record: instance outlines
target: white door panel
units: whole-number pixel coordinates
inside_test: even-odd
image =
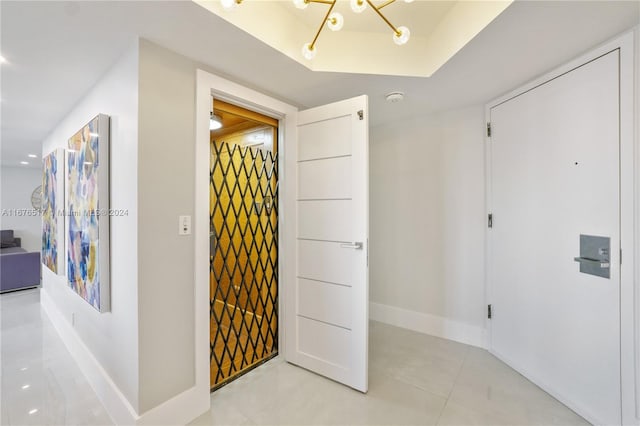
[[[331,368],[338,367],[338,376],[344,376],[349,368],[350,360],[349,352],[343,349],[350,347],[351,334],[350,330],[304,317],[299,316],[297,321],[298,325],[298,332],[299,352],[313,361],[308,365],[312,366],[318,362],[328,364],[324,368]]]
[[[354,257],[357,253],[352,250],[346,250],[340,247],[340,243],[323,241],[305,240],[298,240],[298,251],[299,255],[298,264],[298,277],[344,285],[351,286],[353,278],[353,267]],[[332,265],[328,269],[326,265]]]
[[[352,303],[350,287],[323,282],[304,279],[298,279],[298,305],[299,315],[344,328],[351,329],[351,307]]]
[[[368,113],[366,95],[356,98],[300,112],[298,117],[297,218],[297,282],[294,291],[285,304],[285,326],[287,335],[294,339],[287,339],[286,359],[291,362],[364,392],[368,387],[368,171]]]
[[[351,200],[328,200],[324,201],[298,201],[298,238],[305,239],[332,241],[354,241],[356,236],[355,230],[352,226],[352,218],[354,214]]]
[[[316,122],[312,122],[299,126],[298,135],[299,139],[298,146],[298,161],[302,161],[351,155],[352,121],[351,113],[343,116]],[[325,135],[333,135],[329,139]]]
[[[620,295],[619,100],[618,52],[614,51],[501,104],[491,108],[491,191],[490,208],[494,216],[493,227],[489,232],[490,250],[489,274],[493,315],[491,322],[491,350],[565,402],[588,420],[617,425],[621,420],[620,369]],[[580,255],[579,238],[581,234],[611,237],[611,279],[579,273],[579,264],[572,259]]]
[[[306,161],[298,163],[298,200],[343,199],[351,199],[351,156],[315,160]]]

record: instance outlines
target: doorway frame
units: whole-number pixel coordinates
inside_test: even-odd
[[[551,80],[569,72],[611,51],[619,49],[619,85],[620,174],[620,233],[623,258],[620,276],[620,364],[622,425],[640,425],[640,340],[640,324],[636,324],[640,318],[640,279],[636,279],[636,273],[640,274],[640,265],[637,248],[640,243],[640,221],[637,217],[640,213],[640,187],[636,187],[634,183],[639,174],[635,164],[640,164],[640,135],[634,135],[634,123],[634,109],[636,92],[634,92],[635,39],[638,29],[633,29],[601,45],[553,70],[486,104],[485,109],[485,116],[487,124],[491,121],[490,113],[492,108]],[[530,380],[570,408],[577,412],[579,408],[568,395],[560,395],[551,391],[546,384],[510,363],[494,352],[492,342],[492,322],[487,318],[486,322],[487,336],[487,348],[491,353],[522,373]],[[485,172],[486,193],[485,203],[487,216],[492,212],[492,161],[491,138],[485,133]],[[486,304],[491,304],[492,296],[492,272],[490,267],[492,258],[492,237],[489,229],[485,226],[485,290]],[[598,424],[598,419],[586,418],[593,424]]]
[[[209,204],[210,142],[209,119],[212,97],[249,109],[279,120],[278,135],[278,183],[279,187],[278,208],[278,353],[286,358],[287,338],[284,329],[285,301],[288,301],[295,281],[295,235],[297,220],[295,200],[296,196],[297,121],[298,109],[294,106],[201,69],[196,69],[196,135],[195,158],[195,199],[193,229],[194,233],[195,313],[195,379],[198,398],[206,398],[206,406],[210,408],[210,351],[209,260]]]

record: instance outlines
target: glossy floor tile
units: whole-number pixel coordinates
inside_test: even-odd
[[[285,362],[279,357],[258,368],[212,394],[210,411],[194,421],[193,425],[456,425],[588,425],[586,421],[484,350],[446,340],[375,322],[370,322],[369,392],[365,395]]]
[[[1,323],[0,338],[1,374],[0,421],[1,425],[109,425],[113,423],[85,378],[75,363],[46,315],[40,307],[39,289],[33,289],[4,294],[0,296],[0,319]]]
[[[549,395],[484,350],[371,321],[370,331],[369,392],[365,395],[285,362],[280,356],[266,363],[212,394],[210,410],[191,423],[195,425],[505,425],[515,426],[536,425],[584,425],[588,423]],[[1,376],[0,425],[107,425],[112,423],[100,402],[66,349],[46,315],[40,308],[38,289],[0,295],[1,343]]]

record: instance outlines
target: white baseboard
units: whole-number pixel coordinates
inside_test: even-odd
[[[208,386],[204,390],[194,386],[156,407],[146,412],[139,416],[136,424],[148,426],[163,425],[185,425],[209,410],[210,408],[210,390]]]
[[[194,386],[156,407],[140,415],[135,410],[80,338],[69,322],[65,319],[43,287],[41,291],[41,305],[48,316],[65,345],[115,424],[120,425],[181,425],[186,424],[205,412],[210,408],[208,389],[204,391]]]
[[[369,307],[370,319],[403,328],[426,334],[467,344],[483,348],[487,348],[486,335],[484,328],[472,325],[466,323],[437,316],[404,309],[392,306],[370,302]]]

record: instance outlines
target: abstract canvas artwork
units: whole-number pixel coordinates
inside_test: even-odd
[[[43,158],[42,203],[42,240],[41,259],[43,264],[53,272],[59,274],[64,274],[64,213],[62,210],[63,206],[64,186],[64,150],[57,149]]]
[[[100,114],[69,139],[66,160],[67,183],[66,188],[66,209],[67,225],[66,229],[67,275],[69,286],[79,295],[100,312],[109,311],[109,116]]]

